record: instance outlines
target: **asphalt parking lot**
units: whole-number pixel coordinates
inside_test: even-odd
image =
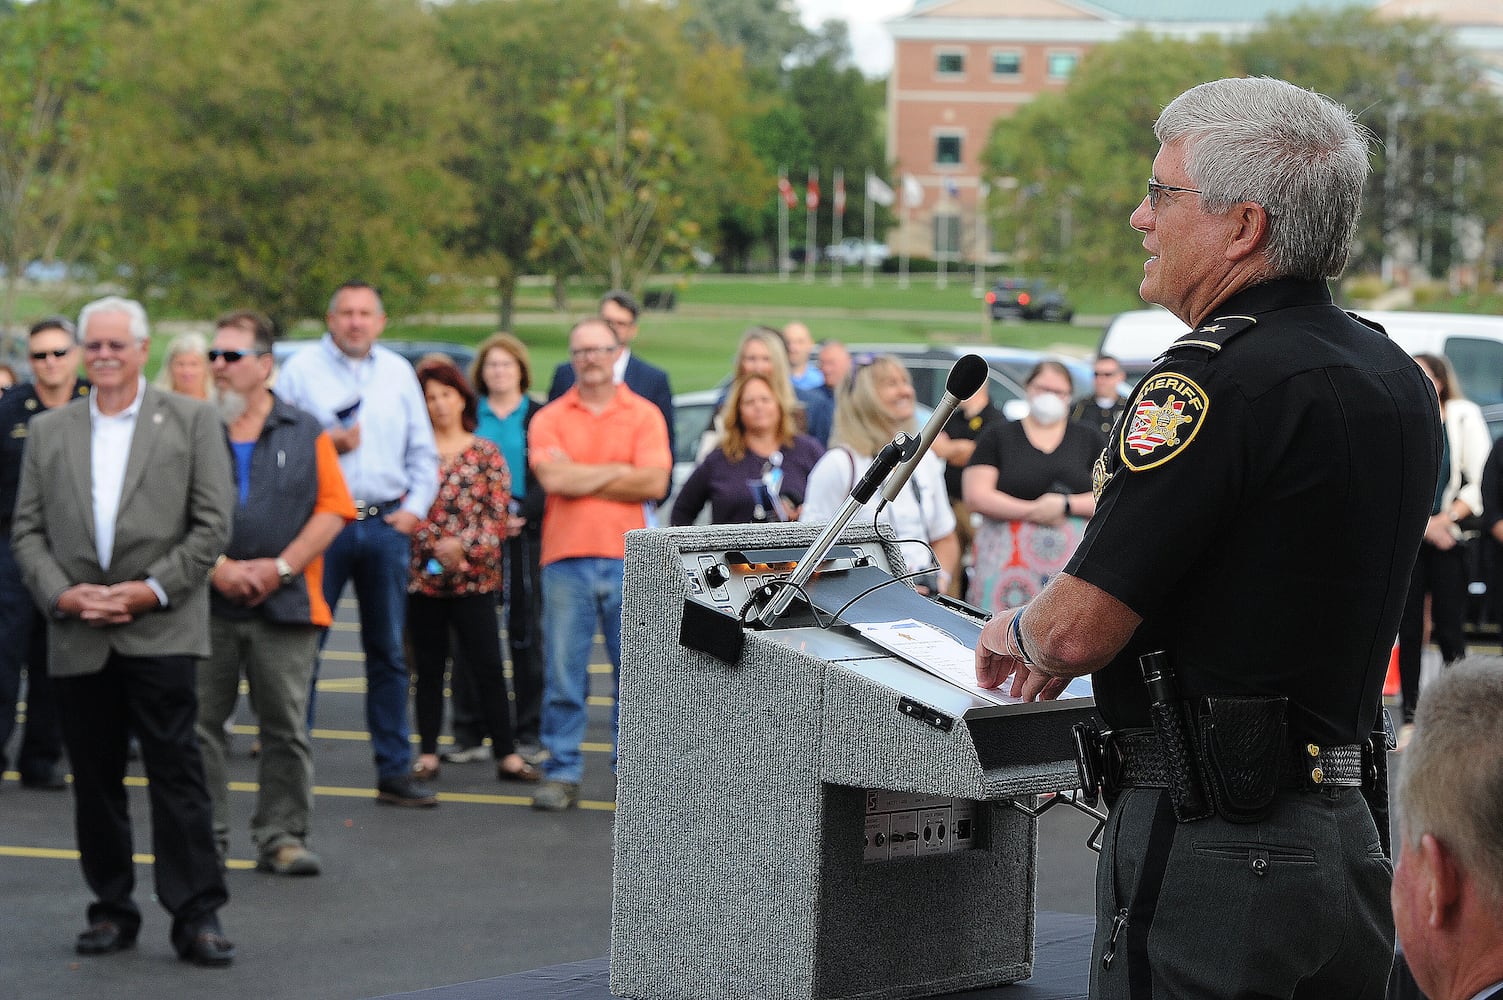
[[[488,764],[445,764],[437,785],[441,807],[417,811],[376,805],[363,708],[364,677],[352,602],[344,601],[321,668],[319,715],[314,733],[317,800],[310,845],[324,860],[323,875],[295,880],[256,872],[247,828],[255,791],[249,714],[243,707],[229,762],[234,823],[228,880],[231,898],[221,917],[240,954],[231,968],[201,969],[177,961],[167,941],[169,918],[151,899],[149,824],[142,771],[134,764],[130,781],[138,858],[138,900],[146,917],[136,948],[116,955],[83,959],[72,950],[89,897],[77,865],[70,795],[22,790],[13,771],[0,784],[0,996],[89,998],[152,997],[362,998],[476,980],[603,956],[609,949],[613,783],[609,770],[610,675],[601,655],[594,673],[581,809],[559,815],[532,811],[526,786],[497,783]],[[1039,908],[1090,914],[1095,858],[1083,845],[1093,823],[1065,808],[1042,818],[1039,842]]]

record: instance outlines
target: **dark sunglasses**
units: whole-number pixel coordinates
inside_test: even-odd
[[[246,357],[257,357],[262,356],[267,352],[261,351],[246,351],[211,349],[206,354],[211,363],[222,358],[228,364],[234,364]]]
[[[72,348],[57,349],[31,352],[30,356],[33,361],[42,361],[50,357],[61,359],[65,357],[71,352]]]
[[[856,380],[857,374],[862,370],[874,364],[878,358],[878,354],[867,352],[861,352],[851,356],[852,367],[847,380],[847,388],[853,388]]]

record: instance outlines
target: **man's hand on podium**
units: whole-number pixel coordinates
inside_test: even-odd
[[[1069,683],[1070,678],[1049,676],[1025,660],[1013,636],[1012,621],[1024,610],[1020,608],[1004,612],[992,618],[984,627],[978,640],[975,661],[977,683],[983,688],[996,689],[1011,677],[1012,683],[1007,695],[1025,702],[1056,699]]]

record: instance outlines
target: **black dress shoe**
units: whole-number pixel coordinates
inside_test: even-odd
[[[190,939],[181,937],[173,943],[180,959],[196,965],[208,967],[223,967],[231,964],[236,954],[235,946],[217,930],[202,930]]]
[[[40,774],[32,775],[22,774],[20,783],[22,787],[35,790],[60,791],[67,789],[64,767],[59,766]]]
[[[85,931],[79,934],[76,940],[76,952],[82,955],[101,955],[113,953],[133,946],[137,936],[138,929],[126,929],[110,920],[95,922]]]
[[[437,796],[431,792],[419,789],[408,777],[394,778],[378,782],[378,793],[376,799],[378,803],[413,808],[429,808],[438,806]]]

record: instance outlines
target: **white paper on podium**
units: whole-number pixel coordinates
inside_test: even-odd
[[[1004,693],[1008,683],[997,689],[987,689],[977,684],[975,673],[975,651],[944,631],[929,624],[912,619],[852,624],[856,631],[877,645],[902,659],[951,684],[994,704],[1008,706],[1022,704],[1022,700]],[[1092,692],[1088,678],[1075,678],[1059,696],[1060,700],[1090,696]]]

